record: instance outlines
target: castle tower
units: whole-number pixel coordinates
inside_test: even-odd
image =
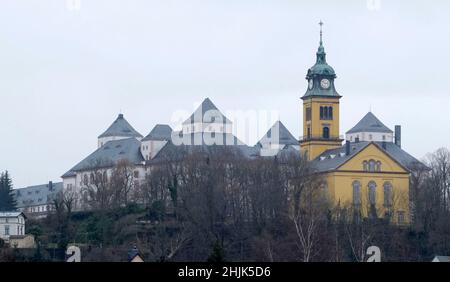
[[[342,146],[342,140],[339,135],[339,101],[342,96],[337,93],[334,82],[336,75],[334,70],[326,61],[326,55],[323,44],[322,35],[322,22],[320,22],[320,42],[318,50],[316,54],[316,64],[308,70],[306,78],[308,82],[308,87],[306,92],[302,98],[303,102],[303,136],[300,141],[301,149],[301,153],[306,156],[308,160],[312,160],[326,150]]]

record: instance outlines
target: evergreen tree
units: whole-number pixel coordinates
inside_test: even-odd
[[[12,181],[9,175],[8,171],[7,171],[0,173],[0,211],[15,211],[16,209],[16,203],[14,195]]]

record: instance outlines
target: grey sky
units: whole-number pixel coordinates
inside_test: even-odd
[[[418,158],[442,146],[450,146],[450,114],[450,81],[449,77],[450,23],[450,1],[381,1],[380,10],[369,9],[366,0],[340,1],[266,1],[262,0],[150,1],[82,0],[79,12],[68,9],[65,0],[2,0],[0,6],[0,170],[9,169],[16,187],[60,180],[60,176],[97,147],[97,137],[112,123],[121,109],[127,119],[141,134],[146,135],[156,123],[170,123],[172,113],[177,110],[194,111],[193,104],[208,96],[222,110],[278,110],[281,119],[297,138],[301,133],[301,98],[308,84],[304,79],[307,69],[314,64],[318,41],[318,21],[324,20],[324,42],[328,61],[337,72],[336,86],[341,96],[341,134],[358,122],[370,108],[392,130],[395,124],[403,125],[403,148]]]

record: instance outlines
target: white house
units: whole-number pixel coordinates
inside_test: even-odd
[[[16,236],[25,234],[25,222],[26,216],[21,212],[12,211],[14,212],[0,212],[0,238],[9,243],[10,236]]]

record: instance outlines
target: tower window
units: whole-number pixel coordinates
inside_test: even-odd
[[[332,120],[333,118],[333,110],[332,106],[321,106],[320,109],[320,119],[323,120]]]
[[[307,108],[306,109],[306,121],[310,121],[311,119],[311,108],[309,107]]]
[[[329,139],[330,138],[329,131],[329,127],[325,126],[324,128],[323,126],[323,132],[322,136],[323,135],[322,137],[325,139]]]

